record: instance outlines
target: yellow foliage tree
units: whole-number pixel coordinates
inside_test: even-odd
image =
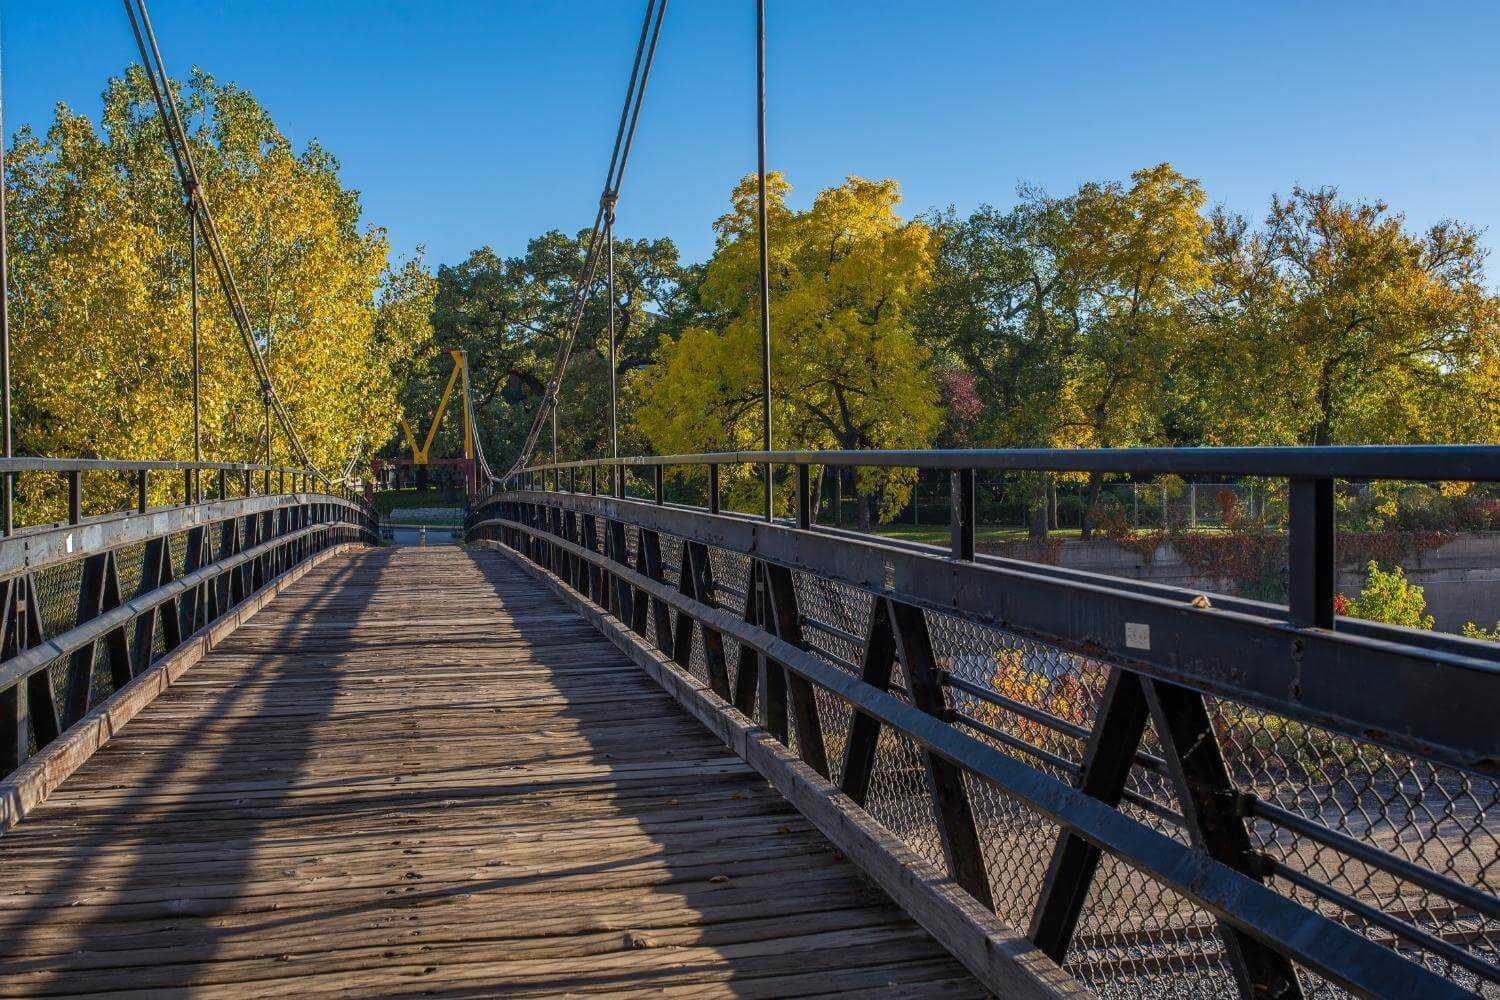
[[[775,445],[782,448],[815,449],[921,448],[931,444],[942,418],[929,349],[918,338],[912,318],[913,303],[932,278],[932,234],[924,223],[903,221],[895,212],[900,200],[897,182],[848,178],[842,185],[820,192],[809,211],[793,211],[785,205],[789,186],[780,173],[768,177],[768,209],[771,259],[773,423]],[[717,244],[699,295],[710,320],[663,342],[654,364],[631,375],[637,428],[659,453],[758,449],[761,442],[761,345],[759,328],[756,187],[753,176],[734,188],[731,211],[716,222]],[[883,516],[899,510],[909,496],[914,474],[866,470],[855,481],[863,521],[875,505]],[[745,497],[754,493],[753,470],[744,469],[724,487]]]
[[[19,131],[10,156],[14,363],[17,446],[20,454],[131,459],[192,458],[188,219],[144,75],[134,68],[107,85],[99,126],[61,105],[45,135]],[[422,324],[388,323],[377,333],[378,296],[389,250],[383,231],[362,225],[357,194],[341,185],[336,160],[314,142],[298,154],[250,94],[197,73],[179,90],[195,158],[250,320],[292,421],[314,464],[329,473],[340,469],[362,441],[377,443],[387,436],[396,416],[396,389]],[[206,460],[259,461],[266,455],[260,390],[205,253],[200,251],[203,443]],[[23,515],[33,521],[56,514],[52,483],[23,480],[18,491]],[[271,445],[273,462],[296,464],[289,445],[278,432]]]
[[[1205,423],[1209,442],[1246,444],[1451,443],[1494,441],[1500,427],[1500,300],[1486,284],[1484,244],[1477,230],[1449,220],[1415,233],[1382,201],[1345,201],[1334,188],[1300,189],[1273,199],[1263,229],[1253,231],[1243,219],[1221,211],[1212,217],[1211,263],[1215,277],[1204,303],[1198,365],[1203,372],[1194,388],[1197,405],[1217,418]]]

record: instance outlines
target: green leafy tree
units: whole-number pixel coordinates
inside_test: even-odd
[[[1062,358],[1062,445],[1106,448],[1158,443],[1162,438],[1170,393],[1168,377],[1187,348],[1189,323],[1183,304],[1206,284],[1204,194],[1200,184],[1164,164],[1134,172],[1130,184],[1086,184],[1068,201],[1070,251],[1066,262],[1075,291],[1077,342]],[[1103,476],[1095,472],[1088,477],[1089,489],[1082,535],[1088,538],[1099,499]]]
[[[1164,164],[1133,173],[1130,183],[1088,183],[1064,198],[1023,186],[1019,204],[1005,213],[985,206],[962,221],[949,214],[938,218],[940,238],[933,286],[924,298],[923,325],[974,377],[984,406],[980,433],[998,446],[1107,447],[1154,443],[1166,436],[1173,369],[1186,348],[1191,319],[1183,306],[1209,279],[1204,250],[1209,227],[1202,214],[1205,197],[1200,185]],[[1042,513],[1042,479],[1030,477],[1034,512]],[[1090,509],[1097,503],[1101,478],[1090,477]]]
[[[1303,444],[1490,441],[1500,435],[1500,300],[1485,287],[1484,250],[1478,231],[1450,220],[1414,234],[1384,202],[1345,201],[1334,188],[1294,188],[1289,198],[1274,198],[1262,230],[1252,230],[1243,219],[1216,212],[1210,242],[1214,280],[1199,303],[1202,320],[1196,391],[1202,408],[1212,414],[1203,421],[1210,442]]]
[[[549,378],[560,341],[569,328],[575,286],[583,269],[588,233],[569,238],[555,229],[530,241],[522,256],[503,258],[486,246],[457,265],[438,269],[431,338],[418,360],[402,402],[414,427],[430,422],[449,370],[441,352],[454,347],[466,349],[471,369],[476,412],[487,453],[498,463],[507,461],[518,449]],[[650,363],[660,335],[690,309],[675,245],[666,238],[631,240],[617,238],[615,250],[617,301],[617,377]],[[560,453],[568,458],[608,456],[608,308],[602,281],[587,303],[558,405]],[[434,453],[457,449],[461,424],[455,420],[444,424]],[[629,411],[622,387],[622,448],[640,445],[628,437]],[[398,436],[388,446],[394,452],[404,447]]]
[[[1343,613],[1352,617],[1419,629],[1433,629],[1434,618],[1426,613],[1426,602],[1423,588],[1410,582],[1399,565],[1388,572],[1381,570],[1378,563],[1372,560],[1368,564],[1365,585],[1355,599],[1338,602],[1344,606]]]

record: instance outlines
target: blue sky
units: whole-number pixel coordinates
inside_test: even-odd
[[[1491,247],[1500,237],[1500,3],[1182,3],[806,2],[770,0],[770,162],[788,173],[801,200],[850,173],[898,178],[910,209],[1010,202],[1021,179],[1061,192],[1086,179],[1122,178],[1135,168],[1167,159],[1205,183],[1211,199],[1259,217],[1274,190],[1333,183],[1352,195],[1384,197],[1418,226],[1450,216],[1487,229]],[[296,143],[315,136],[341,159],[347,183],[361,191],[368,221],[387,227],[399,253],[425,243],[431,260],[452,263],[480,244],[518,253],[529,236],[554,226],[573,231],[592,220],[643,2],[639,0],[393,2],[389,0],[151,0],[169,70],[180,76],[194,63],[257,94]],[[705,257],[731,185],[754,164],[752,0],[677,0],[672,4],[619,212],[622,235],[671,234],[690,260]],[[135,56],[122,6],[109,0],[2,0],[6,133],[22,122],[45,123],[56,100],[93,113],[105,78]]]

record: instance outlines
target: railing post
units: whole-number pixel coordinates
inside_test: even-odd
[[[221,501],[227,499],[227,473],[225,469],[220,468],[217,473],[217,499]]]
[[[1289,484],[1288,544],[1289,572],[1288,590],[1290,618],[1293,623],[1318,628],[1333,628],[1336,581],[1334,482],[1331,478],[1293,478]]]
[[[590,466],[590,491],[591,495],[597,496],[599,493],[598,470],[598,466]]]
[[[806,463],[801,463],[796,466],[798,499],[797,504],[797,525],[801,530],[811,530],[813,520],[812,501],[810,487],[810,468]]]
[[[1258,882],[1266,881],[1261,865],[1263,858],[1256,849],[1238,805],[1240,795],[1229,772],[1202,693],[1148,678],[1140,679],[1167,765],[1166,771],[1175,788],[1192,844],[1219,862]],[[1218,921],[1229,963],[1243,998],[1301,998],[1302,992],[1295,968],[1288,957],[1222,919]],[[1318,480],[1327,483],[1331,492],[1332,480]]]
[[[665,493],[664,466],[658,464],[653,467],[654,502],[658,505],[664,505],[665,501]]]
[[[1112,667],[1084,754],[1076,788],[1111,807],[1117,807],[1122,799],[1150,713],[1139,677]],[[1033,915],[1028,937],[1046,954],[1059,964],[1065,959],[1095,877],[1101,856],[1100,848],[1065,830],[1059,832]]]
[[[183,499],[184,505],[191,506],[194,502],[194,487],[193,470],[189,468],[183,470]]]
[[[865,805],[871,779],[874,773],[881,723],[871,716],[855,710],[850,720],[842,770],[841,790],[860,806]],[[868,632],[865,639],[861,678],[862,682],[883,693],[888,691],[896,655],[895,642],[889,598],[877,597],[873,601]]]
[[[137,509],[141,514],[148,510],[148,477],[149,469],[142,468],[137,471]]]
[[[684,540],[679,575],[679,592],[711,607],[717,606],[711,562],[707,546],[700,542]],[[712,690],[727,702],[731,697],[725,653],[721,633],[704,623],[701,628],[703,653],[705,667]],[[694,618],[683,612],[678,612],[673,640],[673,659],[685,669],[690,669]]]
[[[950,472],[950,530],[951,552],[953,558],[972,561],[975,556],[975,472],[971,469],[961,469]]]
[[[795,724],[798,754],[806,764],[825,778],[831,776],[814,687],[806,678],[767,658],[767,669],[778,671],[786,694],[790,696],[790,715]],[[766,586],[766,621],[773,635],[799,648],[805,648],[802,630],[802,618],[791,569],[766,562],[763,566]]]
[[[717,514],[721,512],[721,499],[720,466],[716,464],[709,464],[709,495],[708,500],[710,513]]]
[[[81,505],[81,482],[82,474],[80,470],[70,470],[65,474],[67,482],[68,496],[68,518],[70,524],[79,524],[82,518]]]
[[[975,819],[961,768],[929,750],[925,755],[942,848],[951,873],[960,887],[989,909],[994,906]],[[947,722],[949,715],[925,613],[921,608],[892,600],[889,605],[896,648],[906,673],[912,705],[929,715]]]

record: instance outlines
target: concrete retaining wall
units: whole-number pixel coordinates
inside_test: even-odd
[[[1448,544],[1406,561],[1403,566],[1411,581],[1423,587],[1428,606],[1439,630],[1457,632],[1469,620],[1491,629],[1500,617],[1500,535],[1492,534],[1460,535]],[[1058,557],[1060,566],[1208,591],[1224,590],[1222,583],[1196,577],[1170,542],[1162,542],[1149,566],[1139,556],[1107,540],[1063,542]],[[1349,568],[1340,574],[1339,590],[1353,597],[1363,586],[1364,569]]]

